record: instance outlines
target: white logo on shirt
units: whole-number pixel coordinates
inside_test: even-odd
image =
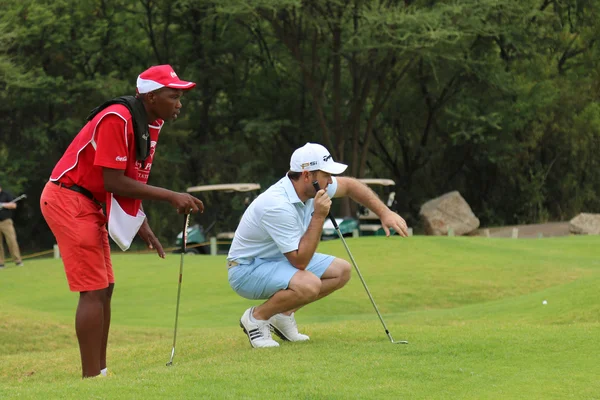
[[[153,157],[155,153],[156,147],[157,142],[155,141],[151,141],[150,156]]]
[[[127,156],[117,156],[115,159],[116,161],[125,162],[127,161]]]

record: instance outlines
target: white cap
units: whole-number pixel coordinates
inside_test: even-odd
[[[347,165],[335,162],[327,149],[322,145],[314,143],[306,143],[304,146],[295,150],[291,157],[290,164],[290,169],[292,172],[313,171],[320,170],[332,174],[341,174],[346,170]]]

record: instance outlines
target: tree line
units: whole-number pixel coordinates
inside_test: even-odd
[[[287,171],[292,150],[311,140],[327,146],[336,160],[348,163],[351,176],[394,179],[399,212],[416,228],[421,203],[451,190],[460,190],[484,226],[569,219],[579,212],[599,212],[600,134],[599,3],[591,0],[227,0],[216,1],[168,0],[11,0],[0,2],[0,185],[16,194],[27,192],[29,199],[15,215],[20,241],[25,249],[48,248],[54,242],[35,201],[59,157],[82,126],[89,111],[108,98],[134,93],[136,76],[150,65],[170,63],[183,79],[197,81],[197,87],[184,95],[181,118],[163,129],[149,183],[181,191],[191,185],[254,181],[266,188]],[[207,214],[197,221],[208,226],[216,218],[216,230],[234,224],[243,207],[243,200],[206,195]],[[181,224],[169,206],[156,203],[145,206],[152,227],[162,240],[171,243]],[[351,215],[353,204],[343,203],[337,213]]]

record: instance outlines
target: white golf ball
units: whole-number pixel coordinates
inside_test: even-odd
[[[542,304],[545,305],[547,305],[547,301],[545,300],[543,300]]]

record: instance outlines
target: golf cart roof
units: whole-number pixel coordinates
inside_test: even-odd
[[[375,185],[390,186],[394,186],[395,182],[393,180],[389,179],[358,179],[359,181],[368,185]]]
[[[245,192],[254,190],[258,190],[261,188],[260,184],[254,183],[235,183],[231,184],[219,184],[211,185],[195,186],[187,188],[187,192],[192,192],[215,191],[224,191],[231,192],[235,191],[240,192]]]

